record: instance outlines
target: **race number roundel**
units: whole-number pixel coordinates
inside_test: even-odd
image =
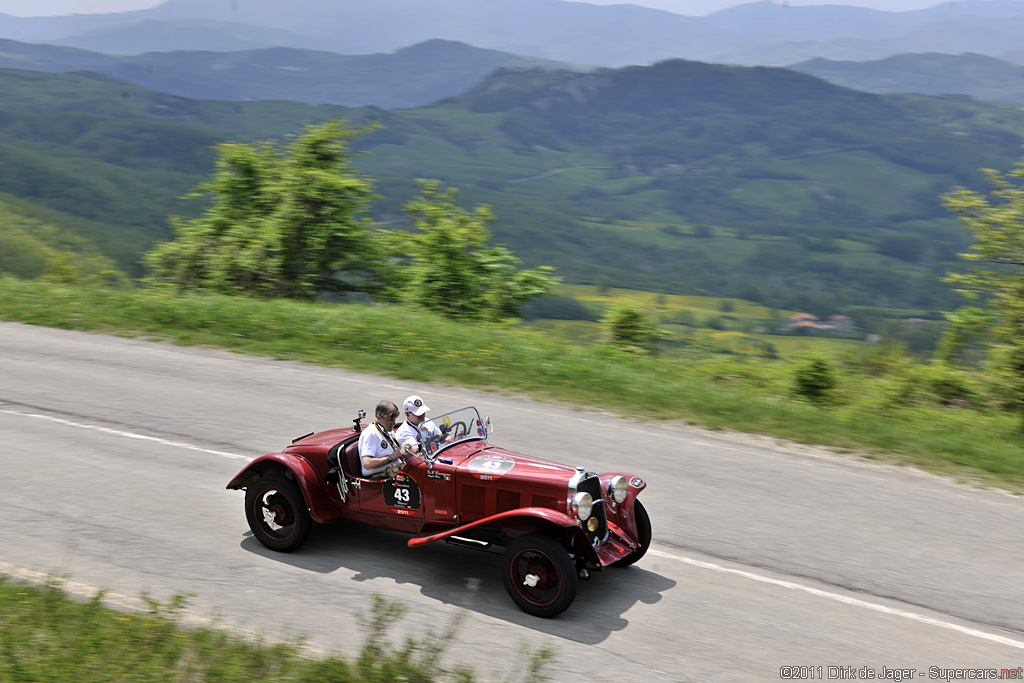
[[[419,486],[412,477],[403,472],[399,472],[394,478],[385,482],[382,488],[382,494],[387,505],[395,510],[415,510],[421,507],[421,494]]]
[[[507,456],[494,454],[488,454],[479,456],[470,461],[468,466],[471,473],[478,479],[488,480],[499,479],[514,467],[515,463],[514,459]]]

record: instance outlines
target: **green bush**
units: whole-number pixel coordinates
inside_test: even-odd
[[[628,304],[615,307],[608,312],[603,321],[611,343],[628,350],[653,350],[661,339],[663,335],[652,315],[640,308]]]
[[[828,401],[837,385],[836,371],[829,362],[821,358],[811,358],[799,365],[794,372],[794,392],[800,397],[816,403],[824,403]]]

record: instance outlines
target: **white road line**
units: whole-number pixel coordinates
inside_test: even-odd
[[[80,423],[47,415],[4,409],[0,409],[0,413],[22,416],[45,420],[65,425],[132,439],[143,440],[205,453],[222,457],[234,459],[249,460],[254,459],[249,456],[204,448],[183,442],[172,441],[155,437],[94,425]]]
[[[744,570],[736,569],[704,561],[650,548],[648,554],[689,564],[693,566],[743,577],[747,579],[788,589],[802,591],[815,596],[862,608],[927,624],[954,631],[977,638],[1024,650],[1024,642],[920,614],[875,603],[793,582],[772,578]]]
[[[701,568],[739,576],[751,580],[792,590],[797,590],[819,597],[870,610],[915,621],[1016,648],[1024,650],[1024,642],[920,614],[875,603],[793,582],[772,578],[744,570],[736,569],[651,548],[648,553],[654,556],[677,561]],[[144,440],[228,458],[250,460],[250,456],[203,448],[190,444],[94,425],[85,424],[46,415],[5,409],[0,409],[1,413],[41,419],[65,425],[128,438]]]

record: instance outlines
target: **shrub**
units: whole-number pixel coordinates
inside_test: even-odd
[[[972,382],[967,373],[940,363],[928,365],[910,366],[898,380],[890,398],[890,403],[903,406],[912,405],[933,405],[955,408],[979,408],[984,406],[982,391]]]
[[[832,365],[827,361],[821,358],[811,358],[799,365],[794,372],[794,392],[799,396],[816,403],[826,403],[837,384],[836,373]]]
[[[653,350],[663,335],[652,316],[644,310],[634,306],[626,304],[611,309],[606,316],[603,321],[611,343],[629,350]]]

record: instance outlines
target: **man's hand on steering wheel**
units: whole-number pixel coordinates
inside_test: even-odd
[[[409,444],[402,444],[399,450],[398,455],[400,459],[407,463],[410,462],[409,461],[415,453],[413,449],[414,447]]]

